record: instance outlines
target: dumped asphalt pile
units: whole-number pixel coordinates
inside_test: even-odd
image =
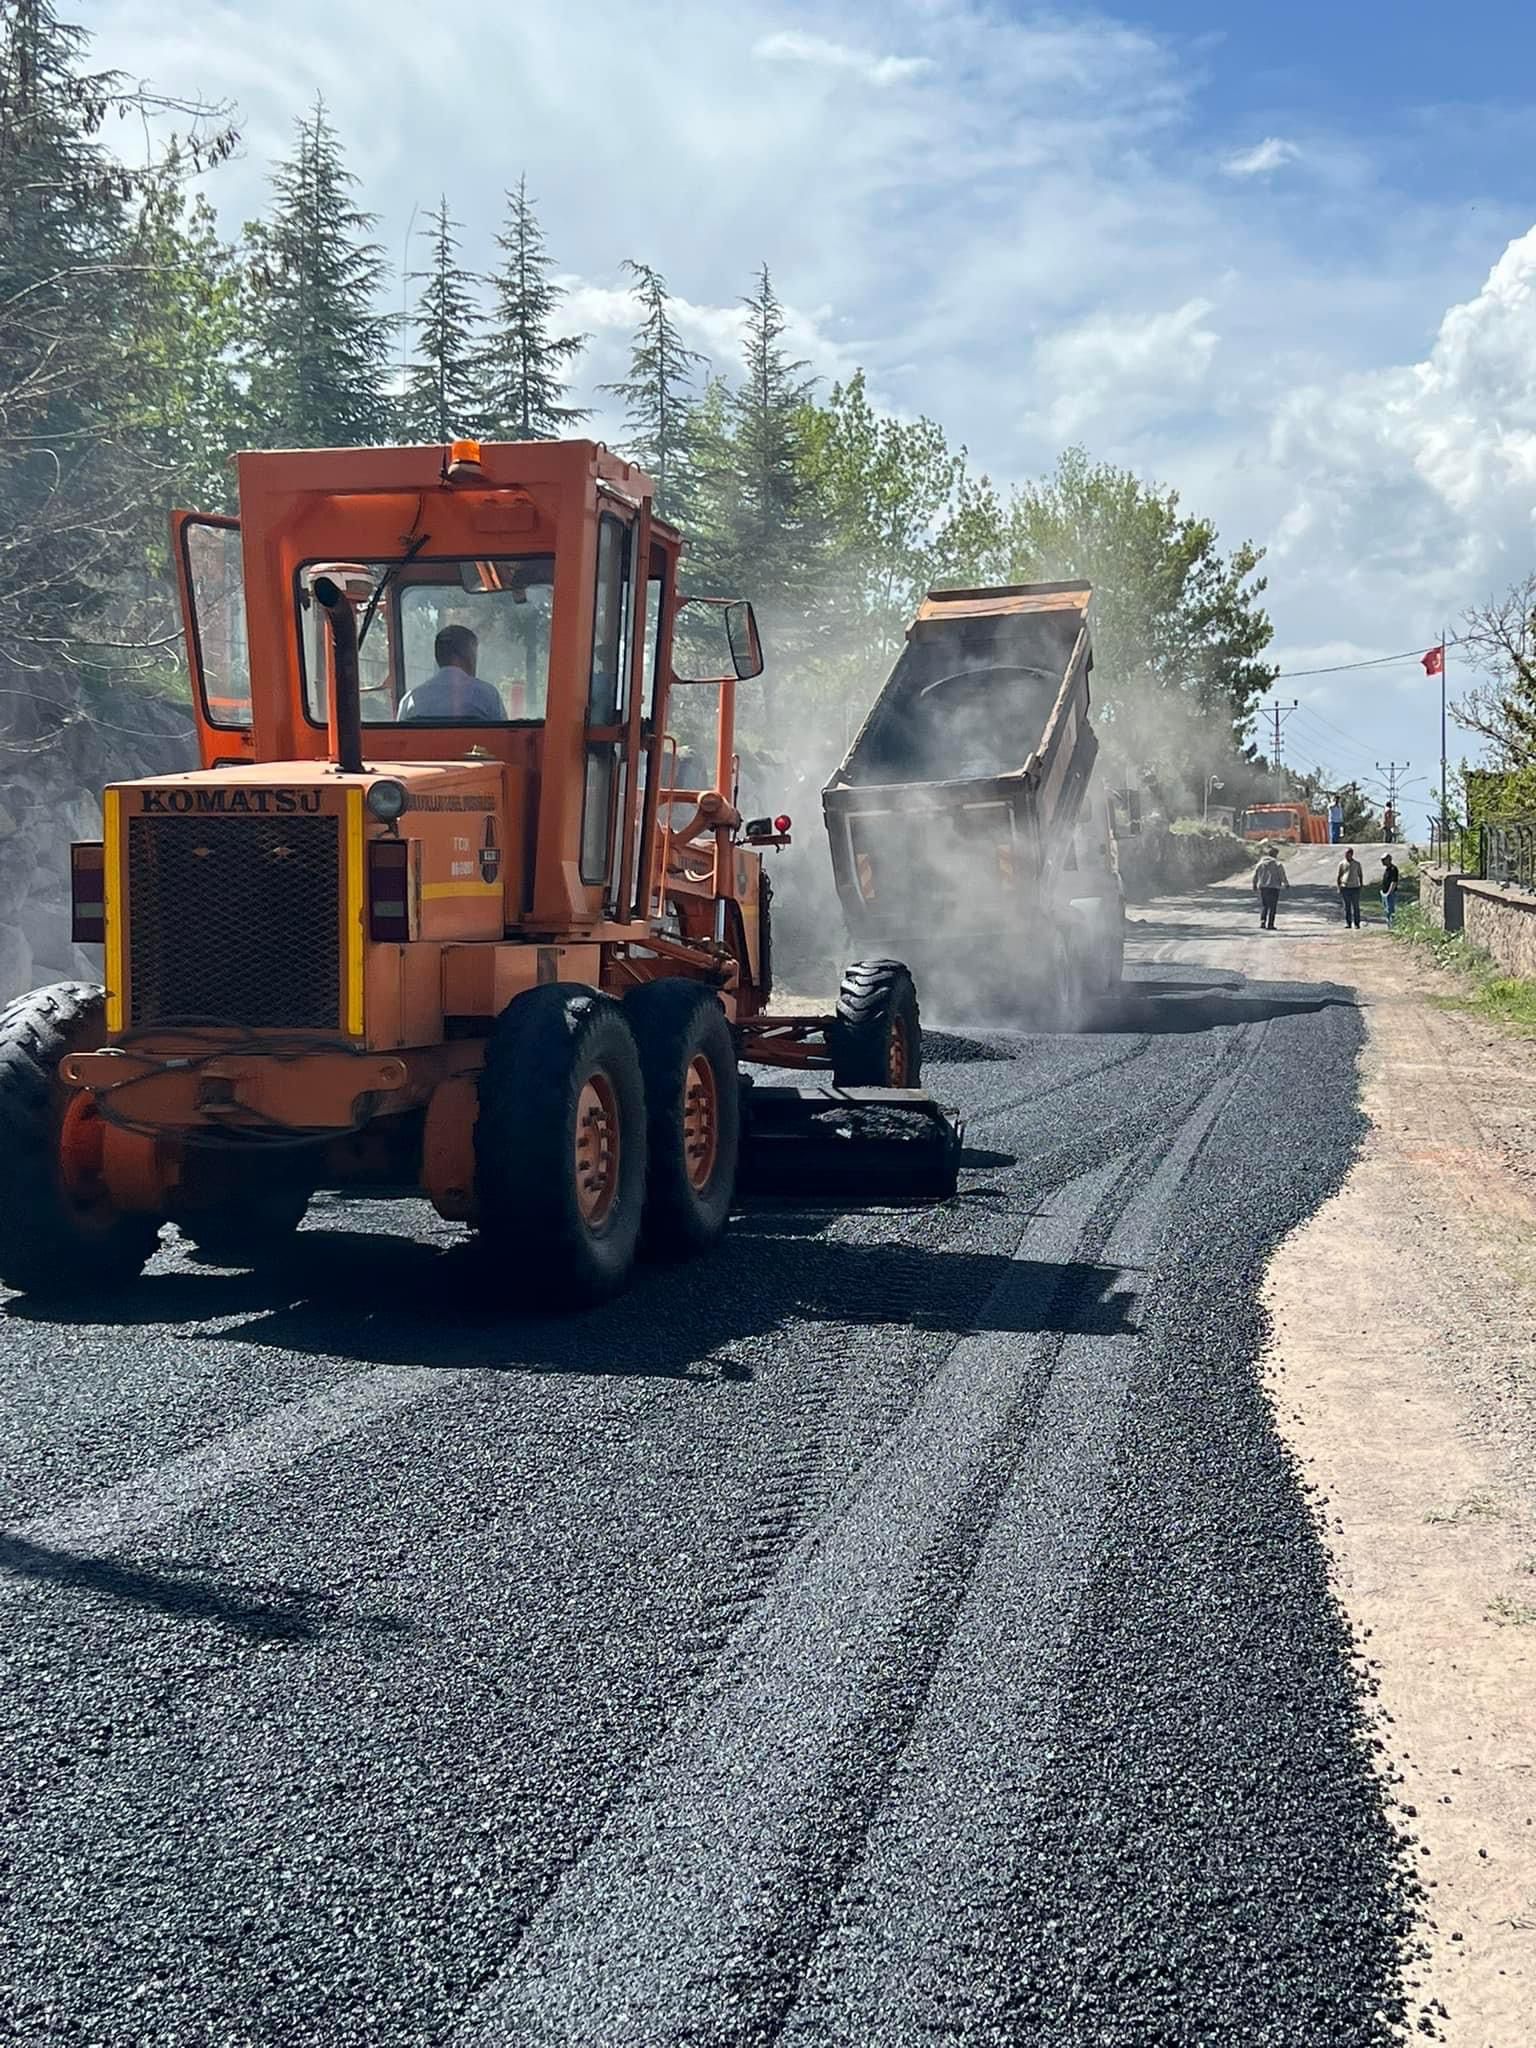
[[[1352,1074],[1360,1022],[1337,990],[1263,987],[1181,969],[1178,985],[1148,975],[1082,1036],[933,1035],[933,1084],[969,1126],[961,1200],[942,1208],[835,1218],[776,1206],[743,1215],[716,1259],[650,1274],[625,1300],[573,1321],[532,1320],[485,1294],[450,1232],[407,1206],[366,1216],[402,1234],[371,1243],[340,1205],[320,1210],[291,1272],[261,1279],[195,1264],[175,1248],[99,1323],[7,1305],[0,1410],[4,1720],[0,1720],[0,1851],[8,1933],[0,1963],[0,2041],[120,2044],[647,2044],[1262,2043],[1372,2048],[1393,2038],[1408,1895],[1371,1758],[1369,1713],[1303,1486],[1276,1439],[1258,1383],[1261,1272],[1274,1244],[1338,1187],[1360,1137]]]

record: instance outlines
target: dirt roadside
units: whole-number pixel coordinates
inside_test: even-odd
[[[1347,934],[1324,888],[1338,856],[1329,848],[1295,852],[1279,931],[1261,935],[1244,878],[1147,912],[1131,956],[1230,968],[1264,980],[1334,981],[1354,989],[1367,1025],[1360,1084],[1370,1132],[1346,1186],[1280,1249],[1267,1286],[1274,1333],[1269,1369],[1278,1422],[1319,1495],[1340,1592],[1385,1717],[1383,1756],[1426,1890],[1414,2031],[1465,2048],[1529,2048],[1536,2039],[1536,1045],[1504,1037],[1476,1018],[1436,1005],[1447,979],[1375,925]]]

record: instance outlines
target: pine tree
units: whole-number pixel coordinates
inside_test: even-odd
[[[739,473],[738,547],[744,559],[761,565],[779,591],[787,597],[805,587],[807,566],[817,543],[815,494],[806,471],[807,409],[814,384],[800,375],[808,363],[789,358],[782,342],[785,322],[766,264],[759,271],[757,290],[743,301],[748,316],[744,352],[746,375],[732,400],[733,450]]]
[[[507,214],[503,231],[495,238],[504,258],[493,276],[494,306],[489,340],[481,355],[479,369],[490,433],[504,439],[553,439],[588,418],[587,410],[567,404],[566,370],[588,340],[585,334],[557,336],[550,331],[565,290],[551,281],[552,262],[523,175],[515,191],[506,193]]]
[[[358,181],[344,166],[340,143],[318,96],[311,116],[297,123],[296,151],[272,173],[274,203],[269,217],[246,228],[249,305],[249,390],[252,432],[264,446],[348,446],[384,442],[390,439],[392,406],[385,389],[392,317],[376,309],[387,268],[381,247],[367,237],[377,217],[354,206],[350,194]]]
[[[623,401],[631,451],[655,483],[658,509],[668,518],[683,518],[693,482],[692,384],[695,371],[705,366],[707,358],[685,346],[672,319],[666,281],[652,266],[627,259],[622,268],[633,277],[642,316],[633,340],[628,378],[601,388]]]
[[[428,270],[413,275],[425,283],[416,314],[417,359],[410,367],[401,406],[402,427],[406,440],[432,443],[447,442],[461,434],[480,434],[484,424],[478,374],[477,334],[483,315],[474,290],[478,281],[459,261],[458,224],[450,218],[445,196],[430,221],[431,261]]]
[[[811,640],[813,614],[822,577],[826,534],[811,408],[812,382],[800,376],[807,364],[790,357],[783,343],[784,316],[765,265],[752,295],[745,299],[744,376],[737,388],[719,392],[712,423],[698,436],[694,563],[696,584],[722,594],[748,596],[761,610],[771,643],[780,659],[802,660]],[[763,687],[763,702],[771,715],[775,685],[771,678]]]

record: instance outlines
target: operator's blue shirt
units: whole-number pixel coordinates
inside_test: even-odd
[[[399,721],[431,720],[502,721],[506,715],[499,693],[490,684],[448,665],[409,692],[401,702],[397,716]]]

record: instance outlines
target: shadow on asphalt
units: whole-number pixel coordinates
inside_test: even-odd
[[[977,1064],[1009,1061],[1016,1056],[1014,1050],[996,1042],[945,1029],[935,1029],[925,1026],[923,1032],[923,1058],[925,1066],[955,1064]]]
[[[1152,1035],[1199,1032],[1262,1022],[1282,1017],[1312,1015],[1332,1008],[1355,1009],[1356,1003],[1343,994],[1248,994],[1245,983],[1203,984],[1126,981],[1119,996],[1097,1007],[1086,1028],[1093,1033]]]
[[[86,1591],[176,1618],[211,1621],[248,1640],[269,1643],[300,1643],[314,1640],[337,1627],[390,1636],[406,1632],[407,1624],[391,1616],[349,1617],[326,1613],[331,1597],[279,1585],[222,1584],[198,1575],[204,1568],[174,1560],[158,1560],[154,1566],[116,1556],[108,1558],[63,1551],[13,1535],[0,1535],[0,1571],[25,1579]]]
[[[1053,1264],[988,1253],[931,1249],[906,1243],[859,1243],[825,1235],[828,1217],[779,1208],[741,1215],[716,1255],[689,1268],[648,1269],[626,1295],[595,1310],[561,1316],[518,1311],[515,1280],[488,1271],[472,1243],[439,1248],[391,1234],[329,1229],[304,1231],[284,1265],[258,1273],[190,1268],[150,1274],[131,1288],[86,1304],[12,1299],[4,1315],[39,1324],[125,1327],[220,1322],[218,1332],[186,1330],[188,1338],[252,1344],[369,1364],[674,1378],[702,1383],[751,1377],[749,1368],[723,1374],[716,1356],[733,1343],[771,1335],[800,1321],[900,1327],[959,1336],[975,1330],[1119,1336],[1136,1332],[1130,1313],[1136,1297],[1122,1268],[1079,1262]]]

